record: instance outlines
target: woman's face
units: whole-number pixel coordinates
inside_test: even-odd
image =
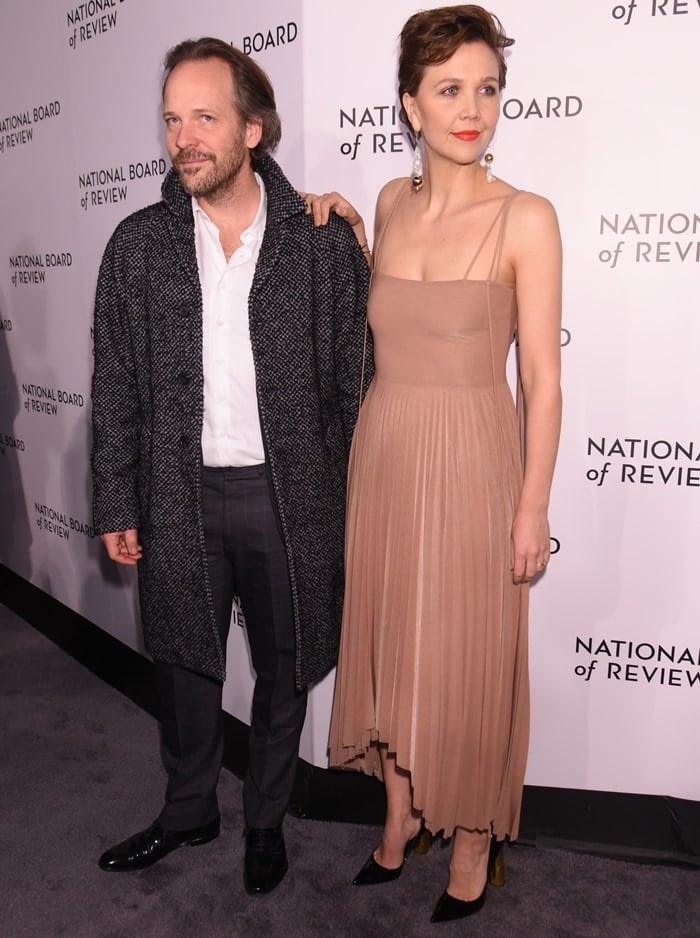
[[[496,55],[483,41],[463,43],[449,59],[442,64],[427,66],[415,97],[404,94],[403,103],[415,132],[422,132],[426,153],[463,165],[476,162],[489,144],[500,114],[499,70]]]

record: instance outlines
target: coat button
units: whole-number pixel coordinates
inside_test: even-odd
[[[188,447],[190,443],[190,439],[188,435],[183,433],[180,438],[180,441],[183,448],[187,448]]]
[[[190,375],[183,371],[178,374],[178,379],[179,383],[183,386],[187,386],[190,382]]]

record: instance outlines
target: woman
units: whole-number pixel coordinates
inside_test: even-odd
[[[430,832],[453,838],[448,886],[434,910],[432,922],[458,918],[478,911],[484,903],[491,841],[517,837],[529,728],[527,629],[528,583],[547,566],[550,549],[547,509],[560,425],[560,363],[561,247],[555,211],[545,199],[493,178],[488,148],[497,124],[506,71],[503,49],[511,44],[497,19],[476,5],[460,5],[418,13],[402,29],[399,69],[401,116],[419,142],[413,180],[395,179],[382,189],[377,203],[373,279],[367,312],[374,339],[376,374],[358,419],[351,458],[348,496],[345,606],[330,739],[330,764],[366,771],[384,779],[388,809],[381,842],[354,881],[359,885],[396,879],[422,821]],[[506,359],[517,328],[520,383],[524,399],[524,469],[521,455],[519,418],[505,377]],[[320,222],[330,206],[349,220],[365,247],[362,224],[353,207],[335,193],[308,204]]]

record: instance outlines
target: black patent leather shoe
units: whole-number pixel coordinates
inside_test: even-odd
[[[392,869],[384,867],[375,861],[373,852],[352,882],[353,885],[375,885],[390,882],[398,878],[402,872],[405,861],[423,839],[426,832],[423,822],[416,835],[408,841],[404,849],[404,859],[400,866]]]
[[[390,882],[398,878],[403,870],[404,862],[397,868],[386,868],[375,861],[373,852],[351,883],[358,886],[367,885],[375,885]]]
[[[123,872],[139,870],[153,865],[173,850],[183,846],[198,846],[209,842],[219,836],[220,822],[218,818],[208,824],[200,827],[184,831],[164,830],[157,821],[145,830],[139,832],[105,852],[99,859],[98,864],[104,871]]]
[[[288,870],[288,864],[284,839],[281,827],[268,829],[251,828],[247,831],[244,864],[244,885],[247,893],[251,895],[269,894],[281,882]]]
[[[453,897],[445,890],[435,906],[430,922],[435,923],[463,918],[476,913],[485,905],[487,886],[505,886],[505,864],[503,852],[504,841],[497,841],[494,834],[490,840],[487,864],[487,880],[480,896],[473,900],[463,901]]]
[[[436,905],[430,919],[431,923],[439,923],[463,918],[475,914],[483,908],[486,898],[486,883],[481,894],[477,899],[465,901],[457,899],[453,897],[445,890]]]

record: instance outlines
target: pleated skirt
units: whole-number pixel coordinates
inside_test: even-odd
[[[414,804],[431,832],[450,836],[456,827],[494,833],[500,838],[517,836],[529,733],[527,622],[528,587],[511,582],[510,531],[522,480],[516,415],[509,388],[399,384],[375,378],[361,411],[352,448],[349,471],[346,547],[346,594],[330,735],[330,764],[382,777],[378,748],[382,744],[410,776]]]

